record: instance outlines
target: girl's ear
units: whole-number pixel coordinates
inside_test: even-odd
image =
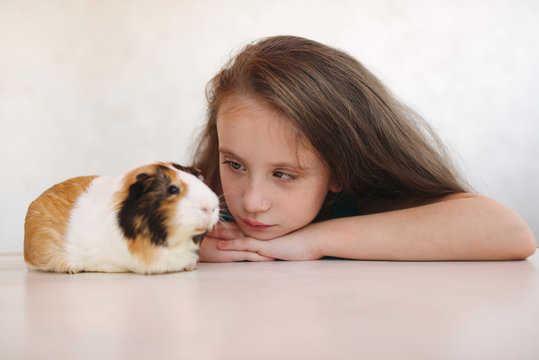
[[[338,183],[334,180],[330,180],[329,188],[329,192],[330,191],[334,193],[337,193],[342,191],[342,186],[338,185]]]

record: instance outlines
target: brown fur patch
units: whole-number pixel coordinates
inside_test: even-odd
[[[137,181],[137,177],[141,174],[153,175],[156,174],[158,168],[165,172],[171,179],[177,179],[174,171],[170,167],[171,163],[157,162],[157,163],[145,165],[139,167],[132,170],[125,175],[122,187],[120,191],[115,194],[115,203],[121,206],[122,202],[127,198],[129,191],[129,187]]]
[[[122,187],[120,191],[115,194],[115,203],[118,204],[118,209],[124,200],[128,196],[129,190],[130,185],[131,185],[137,181],[137,176],[140,174],[145,173],[149,175],[155,174],[156,170],[155,165],[144,165],[133,170],[129,172],[125,175]]]
[[[42,194],[30,204],[25,220],[24,253],[25,261],[30,265],[42,270],[64,272],[70,271],[65,263],[63,249],[66,240],[65,235],[69,219],[69,213],[80,196],[97,176],[85,176],[71,179],[53,186]]]
[[[159,209],[159,211],[163,212],[166,216],[167,222],[167,227],[170,232],[169,236],[173,236],[176,228],[181,225],[173,222],[175,217],[174,216],[175,210],[178,206],[178,202],[180,201],[182,197],[186,196],[188,189],[187,184],[180,180],[177,180],[173,183],[179,184],[181,191],[177,196],[166,200],[168,201],[163,201]]]
[[[147,265],[153,264],[152,263],[157,260],[157,246],[150,242],[147,236],[138,236],[136,239],[128,241],[128,248],[131,253],[136,256],[144,263]]]
[[[174,213],[180,199],[186,195],[188,191],[188,185],[182,181],[177,178],[175,174],[173,178],[172,183],[176,184],[182,190],[178,196],[174,197],[163,202],[160,207],[160,211],[166,214],[167,223],[167,227],[170,232],[169,236],[175,236],[176,229],[181,225],[173,222],[174,220]],[[177,167],[178,165],[174,163],[174,167]],[[180,171],[185,171],[184,169]]]
[[[150,264],[156,260],[158,246],[168,246],[166,239],[159,243],[155,243],[156,225],[161,227],[160,220],[164,221],[163,226],[168,238],[173,232],[177,224],[171,223],[179,199],[186,195],[187,185],[177,178],[176,171],[171,168],[169,163],[156,163],[137,168],[127,174],[124,179],[122,187],[115,195],[115,199],[119,213],[120,225],[126,237],[129,251],[146,264]],[[135,184],[145,182],[153,184],[147,188],[143,185],[144,193],[139,193],[136,202],[130,193],[130,188]],[[165,176],[168,180],[166,185],[158,181],[149,181],[151,176]],[[168,195],[168,188],[171,184],[177,186],[181,191],[175,195]],[[147,206],[153,206],[156,202],[160,205],[156,208],[152,208],[151,215]]]

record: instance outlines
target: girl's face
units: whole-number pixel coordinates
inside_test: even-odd
[[[321,208],[328,191],[338,191],[337,187],[330,184],[329,171],[311,148],[298,141],[298,134],[288,123],[286,118],[259,101],[247,96],[230,95],[221,103],[217,116],[217,124],[220,158],[220,173],[225,199],[230,212],[245,235],[253,238],[265,240],[281,236],[309,224],[316,216]]]

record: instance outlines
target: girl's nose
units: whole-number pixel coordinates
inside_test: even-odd
[[[245,191],[243,197],[243,205],[244,209],[248,212],[255,213],[267,211],[271,207],[271,203],[268,197],[268,193],[261,184],[255,184],[251,182]]]

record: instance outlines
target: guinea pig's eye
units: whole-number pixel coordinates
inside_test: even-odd
[[[179,194],[180,191],[178,187],[173,185],[168,187],[168,192],[170,195],[175,195]]]

